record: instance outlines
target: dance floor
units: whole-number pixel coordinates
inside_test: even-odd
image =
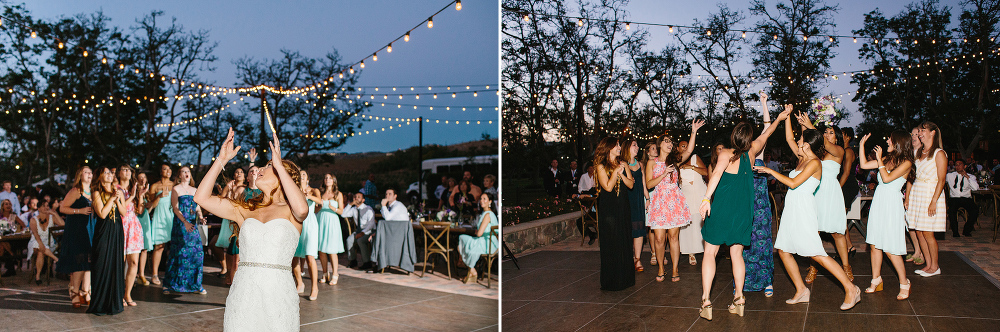
[[[204,286],[209,294],[163,295],[160,287],[135,286],[132,297],[139,305],[135,307],[127,307],[123,313],[112,316],[97,316],[85,313],[85,308],[73,309],[66,295],[66,281],[52,279],[52,285],[37,286],[26,282],[28,278],[22,272],[12,278],[3,278],[4,286],[0,287],[0,331],[71,331],[76,330],[111,331],[222,331],[227,288],[221,286],[222,280],[213,273],[205,273]],[[402,286],[342,275],[337,286],[321,285],[318,301],[309,301],[302,295],[300,302],[301,330],[306,331],[367,330],[498,331],[497,300]]]
[[[701,292],[700,254],[698,267],[689,265],[686,256],[681,256],[681,281],[674,283],[668,278],[663,282],[655,282],[656,269],[649,267],[649,251],[641,257],[646,272],[637,273],[635,286],[619,292],[599,291],[599,251],[547,251],[543,250],[518,258],[519,269],[510,261],[503,262],[502,323],[505,330],[524,331],[975,331],[997,330],[1000,323],[1000,285],[957,252],[941,252],[942,275],[928,278],[913,275],[914,265],[906,263],[912,284],[910,300],[898,301],[894,298],[899,290],[897,279],[887,260],[883,262],[884,291],[873,294],[862,294],[861,302],[852,310],[844,312],[838,309],[845,296],[840,283],[820,269],[820,277],[810,286],[812,303],[789,305],[783,302],[794,294],[794,287],[776,255],[775,295],[769,299],[761,292],[746,292],[747,304],[745,317],[729,314],[725,307],[732,301],[733,286],[730,261],[720,256],[711,298],[714,305],[714,321],[699,319],[698,309]],[[854,283],[864,290],[871,281],[871,267],[868,253],[860,252],[851,260],[855,275]],[[807,260],[798,261],[804,273]]]

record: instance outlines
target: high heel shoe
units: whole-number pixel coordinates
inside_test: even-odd
[[[856,294],[852,301],[849,303],[843,303],[840,308],[840,310],[844,311],[849,310],[856,306],[856,304],[860,302],[861,298],[861,291],[859,287],[855,285]]]
[[[644,271],[644,267],[641,265],[640,260],[639,258],[635,258],[634,261],[635,267],[635,271],[638,272],[642,272]]]
[[[146,286],[150,285],[150,282],[146,279],[144,275],[140,275],[138,279],[137,279],[141,285]]]
[[[808,269],[807,274],[804,280],[805,283],[810,284],[814,281],[817,276],[818,272],[817,268],[814,266],[810,265]]]
[[[90,296],[90,292],[88,291],[84,292],[82,291],[77,294],[80,298],[81,305],[88,306],[90,305],[90,299],[88,299],[88,296]]]
[[[733,303],[728,307],[728,311],[732,314],[737,314],[741,317],[743,317],[745,308],[746,301],[744,296],[740,296],[739,298],[734,299]],[[737,301],[741,301],[741,299],[743,303],[736,303]]]
[[[328,285],[336,285],[338,282],[339,278],[339,274],[332,274],[328,282]]]
[[[843,268],[847,276],[847,277],[850,281],[854,281],[854,277],[851,265],[844,265]]]
[[[324,272],[322,274],[321,272],[319,279],[318,278],[318,283],[326,283],[328,279],[328,273]]]
[[[805,289],[805,292],[800,296],[796,298],[786,300],[786,304],[790,304],[807,303],[810,301],[810,297],[811,291],[810,293],[809,289]]]
[[[710,321],[713,319],[712,314],[712,305],[709,303],[707,298],[703,298],[701,307],[699,310],[700,317]]]
[[[849,258],[853,258],[856,255],[857,251],[855,247],[853,246],[849,248],[848,255]]]
[[[69,290],[69,294],[73,308],[79,308],[82,306],[82,302],[79,298],[79,293],[73,289],[71,287]]]
[[[694,254],[689,254],[689,264],[692,265],[692,266],[697,264],[697,259]]]
[[[897,300],[907,300],[910,294],[910,287],[913,283],[911,281],[907,280],[907,284],[900,284],[900,293],[896,296]],[[905,295],[904,293],[905,290]]]
[[[871,286],[865,290],[865,293],[871,294],[872,293],[878,292],[883,290],[883,284],[881,276],[878,277],[871,280]]]

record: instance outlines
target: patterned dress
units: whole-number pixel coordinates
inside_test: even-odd
[[[919,231],[944,232],[946,229],[946,212],[945,195],[943,191],[936,202],[936,213],[933,217],[928,215],[928,209],[931,203],[932,199],[938,179],[935,158],[937,151],[942,151],[942,149],[937,149],[927,158],[915,161],[916,173],[916,179],[913,184],[910,193],[909,203],[906,213],[907,220],[910,224],[909,227]]]
[[[677,184],[677,172],[673,172],[663,179],[655,188],[650,195],[649,218],[646,225],[654,229],[669,229],[681,227],[690,223],[690,214],[685,198]],[[667,167],[665,163],[657,160],[654,167],[653,172],[654,177],[660,176],[666,172]]]
[[[130,254],[139,253],[145,249],[144,235],[142,226],[135,212],[135,201],[133,204],[129,204],[125,210],[121,212],[121,218],[123,222],[125,245],[125,254]],[[119,185],[115,185],[116,190],[120,190],[125,193],[125,198],[127,199],[133,195]]]
[[[772,209],[768,194],[767,177],[761,174],[755,174],[753,180],[755,197],[754,202],[752,231],[751,236],[751,245],[745,248],[743,255],[746,266],[746,273],[744,291],[761,291],[773,284],[773,274],[774,266],[772,228]],[[766,166],[762,160],[758,159],[754,161],[756,166]]]
[[[164,290],[176,292],[198,292],[202,290],[202,276],[204,256],[203,247],[199,233],[199,228],[195,227],[193,231],[188,232],[182,221],[175,217],[171,238],[170,253],[167,265],[167,269],[164,281]],[[193,199],[193,195],[180,195],[178,199],[178,209],[188,222],[194,224],[198,223],[196,209],[198,208]]]

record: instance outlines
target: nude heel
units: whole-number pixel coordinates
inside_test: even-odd
[[[874,278],[871,282],[871,286],[865,290],[865,293],[869,293],[869,294],[881,291],[883,290],[883,284],[881,276],[880,277]]]

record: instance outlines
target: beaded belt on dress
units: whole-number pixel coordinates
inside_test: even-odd
[[[249,262],[244,262],[242,261],[238,263],[238,266],[245,267],[243,266],[250,267],[258,267],[276,269],[290,271],[292,271],[292,267],[289,265],[284,265],[267,263]]]

